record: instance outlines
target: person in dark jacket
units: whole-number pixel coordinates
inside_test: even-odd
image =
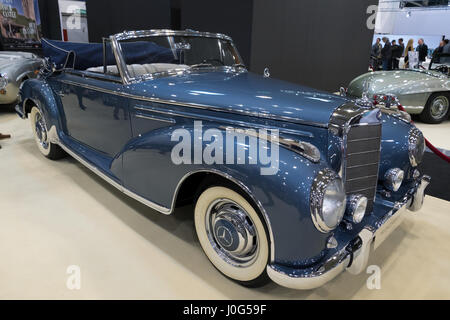
[[[442,53],[450,53],[450,43],[448,39],[445,39],[444,41],[445,45],[444,45]]]
[[[399,38],[398,43],[399,47],[400,45],[402,49],[402,55],[401,55],[402,57],[405,49],[405,46],[403,38]]]
[[[380,46],[381,39],[377,37],[376,41],[375,45],[374,43],[371,49],[371,64],[374,71],[378,70],[379,68],[381,53],[381,44]]]
[[[383,37],[382,40],[384,44],[384,46],[381,50],[381,54],[382,60],[383,70],[391,70],[392,50],[391,44],[388,38],[387,37]]]
[[[402,58],[404,48],[398,44],[397,44],[395,40],[393,40],[392,43],[392,67],[395,71],[395,69],[399,69],[399,63],[401,56]]]
[[[418,46],[416,51],[420,52],[419,53],[419,62],[423,62],[425,61],[428,54],[428,46],[425,44],[423,39],[422,38],[418,40],[419,46]]]
[[[441,40],[439,46],[433,51],[432,55],[432,59],[433,63],[439,63],[439,56],[443,51],[445,45],[445,41],[443,40]]]

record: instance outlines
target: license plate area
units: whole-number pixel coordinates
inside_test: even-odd
[[[374,249],[377,249],[384,241],[401,223],[404,219],[405,218],[406,206],[405,206],[401,208],[384,223],[375,233],[374,245]]]

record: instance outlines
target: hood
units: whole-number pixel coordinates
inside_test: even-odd
[[[23,61],[23,60],[35,58],[35,56],[31,53],[24,52],[20,52],[4,51],[5,52],[0,52],[0,71],[2,67],[3,68],[11,66],[13,64],[19,63]]]
[[[448,77],[437,71],[421,70],[397,70],[395,71],[384,71],[370,72],[362,75],[354,79],[349,85],[347,94],[350,96],[357,97],[361,97],[364,90],[364,82],[369,81],[369,94],[408,94],[423,91],[429,84],[434,86],[435,82],[449,82]]]
[[[186,73],[182,75],[151,80],[131,85],[130,89],[136,94],[142,96],[143,91],[149,96],[181,103],[190,103],[200,105],[209,106],[226,111],[250,114],[254,116],[267,117],[300,123],[326,127],[333,112],[338,107],[349,100],[335,95],[309,88],[247,72],[238,73],[234,72],[211,72],[199,71]]]

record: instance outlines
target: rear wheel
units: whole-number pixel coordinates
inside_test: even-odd
[[[267,233],[263,223],[259,215],[248,201],[238,193],[228,188],[220,186],[214,186],[205,190],[198,199],[195,209],[195,227],[201,245],[208,258],[217,269],[226,276],[245,286],[254,287],[267,283],[268,279],[266,268],[269,257],[269,247]]]
[[[424,109],[420,115],[421,120],[427,123],[433,124],[437,124],[442,122],[448,118],[450,107],[450,95],[447,93],[435,93],[430,96]]]
[[[40,152],[46,157],[50,159],[55,160],[62,158],[66,155],[64,151],[56,144],[49,142],[49,136],[47,126],[44,118],[40,110],[35,106],[33,106],[29,115],[32,130],[34,135],[37,146]]]

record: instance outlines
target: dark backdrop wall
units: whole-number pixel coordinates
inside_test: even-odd
[[[218,32],[230,35],[235,42],[245,62],[252,71],[262,74],[264,67],[269,66],[272,77],[290,81],[329,91],[337,91],[340,86],[346,86],[350,80],[367,70],[373,30],[369,30],[366,24],[370,14],[366,13],[369,5],[378,4],[378,0],[348,0],[344,1],[328,0],[226,0],[154,0],[150,1],[136,0],[86,0],[90,42],[100,42],[102,37],[125,30],[160,28],[182,29],[189,28],[202,31]],[[61,39],[60,22],[57,0],[39,0],[44,36],[54,39]]]
[[[86,5],[89,34],[89,42],[101,42],[103,37],[126,30],[156,29],[163,28],[171,28],[171,12],[169,0],[153,0],[149,1],[137,0],[87,0]]]
[[[206,31],[218,33],[224,33],[232,37],[246,65],[251,65],[251,38],[252,28],[253,0],[185,0],[181,2],[181,29],[192,29],[200,31]]]
[[[273,77],[282,79],[333,92],[338,91],[340,86],[346,86],[352,78],[367,71],[373,30],[369,30],[366,24],[370,14],[366,13],[369,5],[378,4],[378,0],[348,0],[344,1],[326,0],[312,0],[308,1],[288,0],[266,0],[254,2],[251,55],[251,70],[262,74],[264,67],[268,66]]]
[[[58,0],[38,0],[39,11],[42,23],[42,29],[43,37],[52,39],[57,40],[61,40],[62,36],[61,34],[60,19]]]

